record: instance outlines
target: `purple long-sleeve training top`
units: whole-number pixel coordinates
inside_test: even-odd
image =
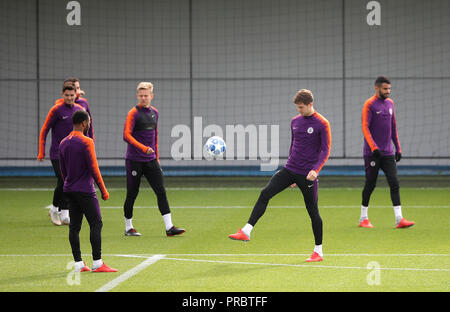
[[[311,170],[315,170],[318,174],[329,157],[331,145],[331,134],[330,125],[327,119],[317,112],[314,112],[314,114],[310,116],[305,116],[299,115],[293,118],[291,124],[291,130],[292,134],[290,151],[288,160],[285,166],[285,168],[298,174],[307,175]]]
[[[363,156],[371,156],[374,150],[379,149],[383,156],[389,156],[394,155],[393,144],[395,145],[396,151],[401,153],[401,149],[398,137],[396,121],[394,109],[394,102],[391,98],[381,99],[374,95],[365,102],[362,112],[362,130],[364,137],[364,143]]]
[[[159,116],[159,112],[155,107],[151,106],[147,108],[138,104],[128,112],[124,128],[123,138],[128,144],[126,154],[126,159],[135,161],[146,162],[151,161],[155,159],[159,159],[158,136],[157,125]],[[146,154],[149,147],[153,149],[155,153]]]
[[[92,194],[95,194],[94,180],[98,186],[102,194],[107,193],[99,168],[96,155],[94,143],[92,139],[83,135],[80,131],[72,131],[69,135],[62,140],[59,147],[60,170],[64,181],[63,192],[80,192]]]

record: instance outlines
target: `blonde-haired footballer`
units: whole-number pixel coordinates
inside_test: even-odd
[[[140,82],[137,87],[137,95],[138,104],[133,107],[127,114],[123,135],[123,139],[128,143],[126,155],[127,187],[127,192],[124,205],[125,233],[126,236],[142,236],[134,228],[132,222],[134,202],[138,194],[142,175],[144,175],[155,193],[157,197],[157,204],[165,225],[167,236],[181,235],[185,230],[174,226],[172,222],[171,213],[163,181],[162,171],[159,163],[158,134],[157,126],[159,115],[158,111],[151,103],[154,97],[153,91],[154,87],[151,82]]]

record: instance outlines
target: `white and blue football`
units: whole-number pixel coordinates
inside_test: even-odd
[[[217,136],[213,136],[208,139],[204,147],[206,152],[211,156],[216,157],[223,155],[226,150],[226,146],[225,142],[221,137]]]

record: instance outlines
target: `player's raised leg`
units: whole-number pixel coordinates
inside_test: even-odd
[[[249,219],[242,229],[239,229],[237,233],[228,235],[228,237],[234,240],[249,241],[252,229],[265,212],[270,199],[274,196],[282,191],[288,187],[293,183],[294,179],[293,175],[289,173],[288,169],[282,168],[272,177],[264,189],[260,193],[259,197],[253,209]]]

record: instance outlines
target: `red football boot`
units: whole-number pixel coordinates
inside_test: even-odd
[[[373,226],[370,222],[369,219],[364,219],[363,221],[359,223],[359,227],[369,228],[373,228]]]
[[[413,221],[409,221],[404,218],[403,218],[397,223],[396,228],[407,228],[412,226],[416,223]]]
[[[316,262],[323,261],[323,257],[320,256],[317,252],[313,252],[311,256],[307,259],[304,261],[309,262]]]
[[[99,272],[116,272],[119,270],[112,268],[108,267],[104,262],[101,266],[97,268],[92,270],[92,272],[96,273]]]
[[[234,234],[230,234],[228,237],[231,239],[235,240],[239,240],[247,242],[251,240],[250,239],[240,228],[238,232]]]

